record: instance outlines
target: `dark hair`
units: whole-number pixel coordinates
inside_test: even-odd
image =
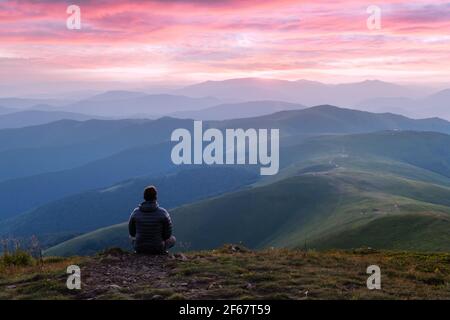
[[[157,191],[156,187],[152,186],[149,186],[144,189],[144,199],[147,201],[153,201],[157,199]]]

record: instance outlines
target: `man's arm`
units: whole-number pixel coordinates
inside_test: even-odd
[[[172,222],[170,216],[166,210],[165,220],[164,218],[163,225],[163,239],[165,240],[169,239],[172,235]]]
[[[136,225],[134,215],[134,211],[130,216],[128,225],[129,235],[134,238],[136,235]]]

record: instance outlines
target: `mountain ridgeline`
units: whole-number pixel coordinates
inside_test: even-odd
[[[193,129],[193,120],[168,117],[156,119],[120,119],[63,120],[29,127],[0,130],[0,178],[0,237],[25,239],[37,235],[48,255],[92,254],[108,247],[117,246],[129,249],[126,221],[131,211],[140,201],[143,187],[153,183],[160,189],[160,204],[171,211],[179,244],[176,250],[207,249],[218,247],[225,243],[242,243],[250,248],[279,247],[305,247],[320,249],[371,246],[384,249],[450,251],[450,138],[450,122],[437,118],[416,120],[390,113],[377,114],[325,105],[309,108],[299,105],[272,101],[264,104],[264,113],[249,112],[247,117],[233,119],[234,107],[227,108],[220,118],[213,106],[217,98],[201,100],[222,120],[205,120],[202,127],[223,130],[230,128],[275,128],[280,130],[280,172],[274,176],[261,177],[254,166],[175,166],[169,157],[174,143],[170,141],[171,132],[178,128]],[[88,103],[105,102],[116,99],[111,94],[90,99]],[[137,93],[129,93],[125,99],[148,99]],[[240,104],[256,109],[256,103]],[[283,111],[264,114],[273,108]],[[203,119],[213,119],[205,113]]]
[[[387,249],[402,249],[446,251],[450,250],[450,236],[448,232],[450,225],[450,182],[448,168],[450,157],[439,153],[450,143],[450,136],[433,133],[399,132],[380,133],[325,137],[308,139],[296,147],[310,156],[293,157],[291,164],[285,166],[277,176],[259,181],[245,189],[179,207],[172,211],[176,234],[182,245],[177,249],[212,249],[224,243],[241,243],[252,248],[272,246],[288,247],[333,248],[334,239],[344,238],[339,247],[344,248],[371,246]],[[121,224],[83,235],[49,249],[46,254],[55,255],[88,254],[113,245],[129,249],[126,224]],[[416,145],[419,150],[434,144],[428,151],[434,153],[428,156],[429,161],[415,157],[415,149],[404,146],[405,140]],[[373,140],[379,141],[379,148],[370,145]],[[370,233],[372,226],[378,230]],[[391,153],[388,149],[401,151]],[[441,160],[434,160],[435,154]],[[396,241],[386,241],[390,237]],[[316,140],[322,140],[318,146]]]

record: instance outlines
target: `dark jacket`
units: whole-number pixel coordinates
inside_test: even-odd
[[[172,234],[172,223],[168,212],[164,209],[159,207],[157,201],[150,202],[146,201],[133,211],[129,220],[129,232],[130,236],[135,237],[134,248],[136,252],[149,253],[161,253],[165,251],[164,241],[170,238]]]

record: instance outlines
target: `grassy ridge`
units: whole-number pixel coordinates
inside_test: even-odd
[[[374,220],[364,225],[348,230],[330,235],[323,239],[314,241],[314,247],[319,248],[328,248],[334,246],[340,248],[351,248],[368,245],[378,248],[384,248],[388,247],[393,249],[429,251],[441,251],[450,252],[450,246],[447,235],[450,229],[450,217],[441,215],[436,215],[431,213],[428,215],[396,215]]]
[[[252,247],[287,245],[291,247],[313,242],[314,238],[328,236],[330,232],[343,231],[344,221],[350,229],[356,227],[355,223],[367,223],[383,210],[389,213],[418,213],[439,211],[438,205],[448,207],[450,155],[447,147],[450,143],[449,135],[436,133],[391,131],[366,134],[325,136],[295,139],[289,143],[283,143],[281,154],[282,167],[278,175],[261,179],[249,192],[243,194],[249,198],[221,199],[215,209],[216,199],[206,203],[198,202],[188,209],[186,217],[176,212],[185,212],[185,208],[177,209],[174,213],[177,231],[186,246],[195,249],[213,248],[227,242],[243,242]],[[118,184],[110,188],[90,191],[53,202],[7,221],[0,222],[0,234],[19,236],[39,235],[46,247],[65,240],[69,237],[126,221],[129,212],[137,203],[143,186],[151,182],[161,187],[161,205],[171,208],[230,191],[234,188],[220,187],[233,175],[218,173],[216,168],[207,174],[177,174],[181,179],[170,179],[170,175],[161,179],[136,179]],[[97,245],[91,235],[89,244],[81,243],[80,253],[102,249],[108,241],[100,240]],[[232,184],[236,188],[249,183],[245,178],[236,174]],[[116,241],[110,244],[124,246],[125,240]],[[226,230],[215,227],[216,221],[220,221]],[[194,212],[193,208],[201,209],[205,212]],[[126,239],[126,229],[122,233]],[[361,216],[361,212],[370,212]],[[381,210],[377,205],[387,209]]]
[[[48,258],[42,269],[36,266],[4,270],[0,275],[0,299],[243,299],[431,299],[450,299],[450,255],[446,253],[422,253],[379,251],[363,249],[347,251],[334,251],[320,252],[284,249],[273,249],[258,251],[249,251],[242,247],[229,245],[215,250],[186,253],[182,258],[172,257],[139,256],[112,250],[96,257],[63,259],[57,258]],[[82,291],[69,291],[65,286],[67,276],[64,268],[73,263],[81,265]],[[368,290],[366,286],[368,276],[366,272],[367,266],[375,264],[381,267],[381,290]]]
[[[332,248],[351,248],[365,246],[387,249],[450,251],[449,219],[450,215],[450,188],[441,185],[407,179],[403,177],[373,171],[345,168],[340,164],[327,171],[319,170],[315,172],[309,171],[296,175],[291,172],[290,177],[267,184],[258,184],[252,188],[209,199],[177,208],[172,213],[176,235],[179,241],[178,250],[187,250],[211,249],[226,243],[242,243],[250,248],[279,247],[306,247],[323,249]],[[102,229],[68,241],[49,249],[45,254],[54,255],[89,254],[113,245],[129,249],[126,223]],[[404,241],[386,241],[389,237],[388,233]],[[392,225],[393,221],[403,228]],[[334,240],[342,237],[341,241]],[[373,228],[372,232],[366,231]]]

